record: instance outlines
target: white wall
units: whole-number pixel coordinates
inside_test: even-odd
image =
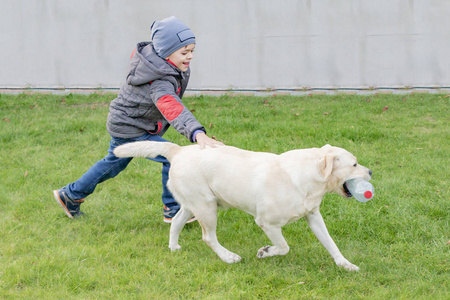
[[[149,40],[150,26],[154,20],[174,15],[191,27],[197,38],[196,55],[193,62],[190,89],[216,88],[221,89],[270,88],[416,86],[439,87],[450,86],[450,1],[443,0],[248,0],[79,0],[0,0],[0,88],[11,87],[30,88],[120,87],[125,78],[130,55],[137,42]]]

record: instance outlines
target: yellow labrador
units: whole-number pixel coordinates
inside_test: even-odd
[[[117,157],[155,157],[159,155],[166,157],[171,163],[168,186],[181,208],[171,224],[169,247],[172,251],[181,249],[178,243],[180,233],[186,221],[195,215],[203,230],[203,239],[224,262],[231,263],[239,262],[241,257],[225,248],[218,242],[216,234],[217,220],[217,207],[238,208],[254,216],[256,222],[268,236],[274,246],[264,246],[256,252],[258,258],[288,254],[289,248],[282,234],[281,227],[305,216],[311,230],[329,252],[337,265],[351,271],[360,270],[357,266],[349,262],[341,253],[329,234],[319,210],[320,204],[325,193],[336,193],[348,198],[352,196],[345,186],[345,180],[360,177],[370,181],[372,171],[358,163],[355,157],[344,149],[327,145],[320,148],[302,149],[289,151],[280,155],[269,153],[247,151],[229,146],[202,149],[197,145],[181,147],[173,143],[142,141],[123,145],[116,148],[114,152]]]

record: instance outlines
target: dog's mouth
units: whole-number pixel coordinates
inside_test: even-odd
[[[346,183],[344,181],[343,188],[344,192],[346,196],[347,197],[349,198],[353,196],[352,194],[347,187]]]

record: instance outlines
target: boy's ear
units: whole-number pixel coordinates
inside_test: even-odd
[[[320,173],[323,177],[324,179],[328,179],[328,178],[331,174],[333,167],[334,160],[335,156],[333,155],[327,155],[320,159],[318,165]]]

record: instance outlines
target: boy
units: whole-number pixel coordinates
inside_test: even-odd
[[[132,55],[126,82],[122,87],[117,98],[111,102],[107,121],[107,129],[111,137],[108,153],[105,158],[97,162],[83,175],[76,181],[58,190],[53,191],[55,198],[69,218],[76,218],[83,215],[79,208],[85,197],[91,194],[99,183],[114,177],[127,167],[132,158],[117,158],[113,153],[114,148],[121,144],[137,141],[147,140],[163,142],[168,142],[162,137],[170,125],[174,127],[178,132],[186,137],[192,142],[197,142],[202,148],[206,146],[215,147],[223,144],[207,136],[205,129],[182,103],[181,99],[187,86],[190,74],[189,64],[192,59],[195,46],[195,37],[191,30],[174,16],[154,22],[151,27],[152,42],[142,42],[138,44]],[[178,211],[180,207],[166,186],[170,165],[164,157],[160,156],[152,160],[162,163],[162,180],[163,188],[162,199],[164,206],[164,222],[169,223]],[[196,219],[192,217],[191,222]]]

